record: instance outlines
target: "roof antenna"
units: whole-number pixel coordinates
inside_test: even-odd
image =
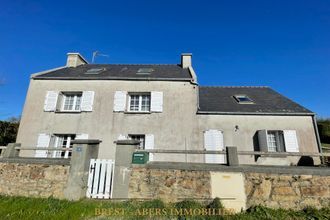
[[[102,54],[98,52],[100,51],[94,51],[93,54],[92,59],[92,63],[94,63],[96,57],[99,56],[108,57],[110,56],[106,54]]]

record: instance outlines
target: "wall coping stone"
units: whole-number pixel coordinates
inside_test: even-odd
[[[0,158],[0,163],[10,163],[29,164],[39,164],[56,165],[70,165],[70,159],[56,158],[41,158],[27,157],[25,158]]]
[[[205,171],[211,171],[232,172],[236,172],[249,173],[254,172],[258,173],[281,174],[304,175],[313,175],[326,176],[330,176],[330,167],[315,167],[293,166],[273,166],[251,165],[229,166],[217,164],[192,163],[176,162],[150,162],[144,165],[133,165],[134,168],[164,169],[186,170]]]
[[[136,140],[118,140],[113,143],[116,143],[118,145],[136,145],[140,144],[140,141]]]
[[[72,140],[71,143],[74,144],[98,144],[102,142],[101,140],[95,139],[75,139],[77,140]]]

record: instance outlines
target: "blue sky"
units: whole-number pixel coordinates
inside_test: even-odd
[[[1,0],[0,5],[0,119],[21,115],[29,80],[29,75],[36,72],[64,65],[67,52],[79,52],[90,61],[94,50],[98,50],[109,55],[109,58],[99,57],[97,63],[179,63],[181,52],[193,52],[193,65],[201,85],[215,85],[252,86],[267,85],[317,113],[320,117],[330,117],[330,2],[317,0],[309,1],[298,0],[282,1],[277,0],[241,1],[230,0],[226,1],[171,0],[135,1],[29,1]]]

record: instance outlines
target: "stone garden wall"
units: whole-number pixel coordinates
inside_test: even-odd
[[[0,194],[4,195],[17,196],[45,197],[52,196],[56,198],[64,198],[63,191],[66,186],[69,172],[69,165],[41,164],[19,163],[10,163],[0,162]]]
[[[199,200],[203,200],[211,198],[210,172],[198,171],[176,170],[149,169],[141,168],[134,168],[131,173],[129,185],[129,198],[150,199],[159,198],[167,202],[174,202],[181,199],[186,198],[190,198]]]
[[[260,172],[259,168],[252,168],[247,170],[239,169],[234,170],[229,168],[221,169],[209,169],[206,165],[198,168],[188,169],[170,169],[151,167],[133,167],[131,171],[129,186],[129,198],[142,199],[148,199],[159,198],[166,201],[174,201],[181,200],[185,198],[205,200],[211,200],[214,195],[214,187],[227,187],[219,197],[230,199],[224,202],[231,208],[238,210],[248,208],[254,205],[264,205],[272,208],[301,209],[310,206],[320,208],[330,204],[330,175],[312,175],[310,170],[305,172],[302,168],[285,168],[286,172],[296,172],[299,174],[290,174],[276,173],[276,168],[268,167],[267,170],[273,174],[266,173],[263,167],[264,172]],[[244,199],[239,198],[235,198],[235,191],[240,190],[235,186],[238,181],[242,181],[241,187],[243,192]],[[222,177],[215,180],[211,176],[217,173]],[[234,175],[242,174],[244,178],[238,179],[234,179]],[[238,200],[243,201],[244,204],[237,205]],[[236,183],[230,185],[230,179]],[[315,169],[319,173],[324,171]],[[253,173],[254,169],[259,171]],[[329,173],[328,169],[325,173]]]
[[[259,173],[245,173],[245,188],[247,199],[247,206],[257,205],[259,204],[274,208],[284,208],[301,209],[307,206],[311,206],[319,208],[326,206],[330,204],[330,176],[304,175],[275,174]]]

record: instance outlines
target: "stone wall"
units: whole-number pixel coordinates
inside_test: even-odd
[[[131,172],[130,180],[129,185],[129,192],[128,197],[131,198],[146,199],[150,199],[159,198],[167,202],[173,202],[187,198],[199,199],[203,200],[211,198],[210,172],[198,171],[172,170],[151,169],[139,168],[134,168]]]
[[[132,167],[129,184],[129,198],[142,199],[148,199],[159,198],[166,201],[176,201],[186,198],[210,201],[215,196],[213,192],[222,189],[216,196],[222,198],[224,203],[227,208],[232,208],[239,211],[239,207],[243,208],[248,208],[254,205],[262,205],[273,208],[296,209],[301,209],[310,206],[318,208],[326,206],[330,204],[330,179],[329,170],[320,168],[312,168],[290,167],[279,170],[273,167],[264,167],[258,168],[252,167],[244,168],[216,167],[204,165],[181,169],[172,167],[168,169],[159,166],[149,165],[149,166]],[[241,180],[243,199],[239,196],[237,182]],[[240,179],[233,176],[240,174],[244,177]],[[242,200],[244,204],[237,204]],[[232,184],[227,184],[231,181],[235,182]],[[216,174],[220,177],[215,179]],[[287,174],[282,173],[287,171]]]
[[[311,206],[319,208],[330,204],[330,176],[304,175],[274,174],[260,173],[245,173],[245,187],[247,198],[247,207],[254,205],[263,205],[274,208],[284,208],[301,209],[307,206]]]
[[[17,196],[47,197],[52,196],[56,198],[64,198],[63,191],[66,186],[69,172],[69,165],[40,164],[16,163],[10,163],[0,162],[0,194],[4,195]]]

